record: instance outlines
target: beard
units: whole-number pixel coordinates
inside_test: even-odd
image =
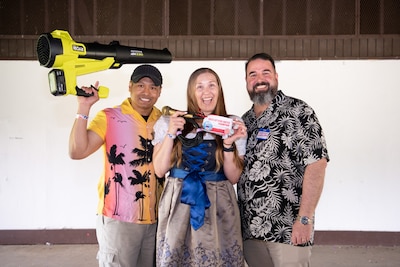
[[[269,105],[275,97],[277,94],[278,88],[277,90],[277,85],[273,86],[269,85],[271,84],[266,82],[262,82],[254,85],[252,89],[249,93],[250,98],[254,104],[259,105]],[[256,87],[260,85],[266,85],[268,89],[269,90],[258,92],[256,92]]]

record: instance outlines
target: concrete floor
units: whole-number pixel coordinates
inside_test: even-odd
[[[0,246],[0,267],[94,267],[98,266],[96,261],[97,245],[49,245],[4,245]],[[396,267],[400,266],[400,247],[369,247],[347,246],[329,246],[314,246],[313,250],[312,263],[312,267],[336,267],[340,266],[357,267]]]

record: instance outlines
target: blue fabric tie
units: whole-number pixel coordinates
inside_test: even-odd
[[[170,171],[170,177],[183,178],[181,198],[181,202],[190,206],[190,223],[195,230],[199,229],[204,224],[205,210],[210,207],[210,203],[206,189],[206,181],[220,181],[227,180],[223,172],[205,171],[201,171],[207,158],[208,154],[207,145],[205,141],[197,146],[193,147],[185,148],[183,152],[183,165],[185,169],[177,168],[172,168]]]
[[[196,231],[198,229],[204,224],[205,210],[210,207],[210,203],[209,199],[207,195],[206,186],[206,181],[221,181],[226,180],[226,176],[222,173],[217,173],[210,171],[200,172],[194,171],[190,172],[180,169],[174,168],[170,170],[170,177],[183,178],[182,190],[181,197],[181,203],[185,204],[190,205],[190,222],[192,226]]]
[[[199,172],[191,172],[184,178],[181,196],[181,202],[190,205],[190,220],[192,227],[196,230],[200,228],[204,224],[205,210],[210,207],[210,202],[206,192],[206,186],[203,175],[199,175]]]

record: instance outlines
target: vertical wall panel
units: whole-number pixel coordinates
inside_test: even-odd
[[[286,22],[286,26],[287,30],[286,34],[291,35],[303,35],[307,34],[306,28],[307,12],[307,6],[306,4],[307,0],[299,0],[295,1],[287,1],[286,18],[287,18]]]
[[[384,0],[384,30],[383,34],[399,34],[400,32],[400,1],[398,0]]]
[[[294,40],[295,44],[294,57],[302,57],[303,55],[304,48],[303,45],[303,40],[301,39],[296,39]]]
[[[365,38],[361,39],[360,38],[359,47],[360,55],[358,55],[362,58],[364,58],[368,57],[368,39],[363,39]]]
[[[21,1],[15,0],[10,0],[6,1],[0,1],[0,34],[10,35],[21,34],[23,33],[23,29],[21,24],[24,24],[20,17],[24,16],[23,4],[23,2],[21,6]]]
[[[322,57],[326,57],[328,54],[327,40],[325,39],[319,39],[318,47],[319,55]]]
[[[207,52],[208,57],[211,58],[216,57],[215,49],[215,45],[216,41],[214,38],[214,40],[210,40],[208,41]]]
[[[311,41],[308,39],[307,39],[303,41],[303,49],[302,54],[303,52],[302,56],[306,58],[310,57],[311,55]]]
[[[331,1],[311,0],[312,3],[310,7],[310,13],[308,18],[305,14],[305,19],[309,21],[310,27],[309,35],[328,35],[332,33],[330,32],[331,26],[331,14],[332,14],[331,10],[332,6]]]
[[[217,0],[216,2],[215,0],[214,15],[214,34],[217,35],[235,35],[235,1],[237,0]],[[251,20],[251,18],[248,19]]]
[[[343,57],[344,53],[344,40],[342,39],[337,39],[333,40],[335,41],[335,58],[339,58]]]
[[[200,39],[200,58],[208,58],[208,40],[202,39]]]
[[[363,34],[374,34],[380,33],[380,1],[362,0],[360,2],[360,33]]]
[[[259,28],[260,23],[259,8],[260,5],[259,0],[249,0],[245,1],[237,0],[233,0],[238,2],[238,10],[236,11],[238,16],[238,20],[237,24],[238,26],[238,30],[237,35],[260,35]],[[230,24],[235,25],[231,20]]]
[[[96,15],[97,19],[97,25],[95,25],[97,28],[97,33],[100,35],[113,35],[118,32],[120,20],[119,19],[122,15],[119,9],[118,0],[111,1],[107,0],[97,0],[97,9],[94,11]],[[140,18],[140,13],[137,13],[136,17]],[[136,24],[139,25],[141,24]]]
[[[255,40],[255,45],[254,49],[255,53],[262,52],[267,52],[265,51],[264,50],[264,44],[267,43],[266,37],[265,39],[255,39],[254,42]]]
[[[263,8],[263,15],[264,13],[263,22],[263,27],[264,31],[263,34],[266,35],[280,35],[284,34],[283,31],[283,1],[281,0],[270,0],[268,1],[264,1]]]
[[[376,39],[376,55],[374,56],[379,57],[383,57],[384,55],[383,51],[384,47],[383,43],[384,43],[382,39]]]
[[[343,0],[334,0],[335,2],[335,10],[334,15],[335,13],[334,24],[334,34],[342,35],[343,34],[355,34],[355,28],[356,12],[355,1]]]
[[[329,39],[326,40],[327,52],[326,58],[327,57],[335,57],[336,53],[335,52],[335,40],[333,40],[329,38]]]
[[[146,0],[141,2],[145,3],[144,4],[144,15],[142,19],[143,19],[141,23],[142,23],[144,31],[143,31],[142,35],[149,36],[159,36],[164,34],[163,32],[163,28],[164,18],[163,16],[164,0],[152,0],[150,1]],[[130,1],[132,0],[128,0],[126,1]],[[113,2],[115,1],[110,1]]]
[[[239,56],[244,58],[247,57],[248,53],[247,46],[247,39],[243,39],[245,40],[240,40],[239,43],[239,48],[238,53],[239,51]]]
[[[184,58],[184,40],[177,40],[175,48],[175,56],[179,58],[179,57]]]
[[[368,48],[368,52],[367,53],[368,57],[375,57],[376,55],[376,40],[373,38],[368,38],[367,41]]]
[[[352,46],[351,49],[351,53],[352,51],[351,57],[359,58],[361,55],[361,51],[362,49],[360,45],[360,40],[358,39],[352,39],[351,46]]]
[[[183,45],[184,52],[184,56],[185,58],[189,58],[192,54],[191,51],[192,53],[192,41],[187,39],[185,39]]]
[[[279,56],[283,58],[286,58],[287,56],[287,40],[279,40]]]
[[[22,34],[33,35],[40,34],[45,27],[46,14],[44,5],[38,5],[36,1],[24,1],[23,8],[23,16],[22,21],[24,24],[24,30]]]
[[[79,0],[75,1],[74,2],[75,6],[74,11],[73,26],[74,24],[74,31],[76,35],[93,35],[95,32],[94,10],[93,9],[94,4],[93,0]]]
[[[43,32],[50,32],[56,29],[64,29],[62,30],[68,29],[69,21],[70,17],[69,10],[69,1],[67,0],[61,0],[53,1],[49,0],[47,1],[48,7],[48,11],[47,9],[46,13],[48,17],[47,21],[48,23],[44,29],[43,27]],[[35,1],[31,1],[33,2],[38,3]]]
[[[189,22],[191,26],[191,31],[188,35],[210,35],[210,29],[211,25],[210,24],[211,20],[210,7],[210,1],[208,0],[193,0],[192,3],[191,15],[191,21]]]
[[[198,40],[192,40],[192,55],[191,53],[190,57],[194,56],[192,57],[199,57],[200,55],[200,41]]]
[[[223,42],[223,49],[222,53],[223,53],[222,57],[225,59],[228,59],[233,57],[232,48],[232,42],[229,40],[224,39]]]
[[[216,57],[221,58],[225,57],[224,56],[223,47],[224,49],[223,40],[221,39],[217,39],[215,43],[215,53]]]
[[[172,35],[187,35],[188,33],[188,15],[189,17],[188,6],[189,0],[185,1],[179,0],[170,0],[169,8],[169,33]]]
[[[274,57],[278,57],[279,59],[280,51],[280,42],[281,41],[273,39],[275,40],[271,40],[271,50],[270,54]]]
[[[232,42],[232,57],[235,58],[241,58],[240,53],[240,40],[237,39],[235,40],[230,41]]]
[[[290,58],[294,58],[295,54],[295,39],[290,39],[292,40],[287,40],[286,43],[287,52],[286,56]]]
[[[343,56],[346,57],[353,57],[352,48],[353,50],[352,41],[353,40],[345,38],[347,39],[344,39],[343,46],[344,50],[343,48]]]
[[[392,55],[397,55],[397,58],[400,58],[400,39],[398,38],[392,40],[392,47],[391,52],[392,50]]]

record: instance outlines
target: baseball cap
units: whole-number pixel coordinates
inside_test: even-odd
[[[151,65],[141,65],[136,68],[131,76],[131,80],[136,83],[141,79],[144,77],[148,77],[153,81],[156,86],[160,86],[162,83],[162,76],[159,70],[155,67]]]

